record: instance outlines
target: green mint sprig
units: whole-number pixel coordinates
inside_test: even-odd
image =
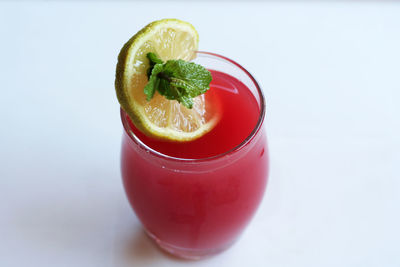
[[[147,97],[147,102],[151,100],[156,90],[162,95],[171,100],[176,100],[181,103],[186,107],[190,109],[193,107],[193,98],[204,93],[209,89],[209,85],[212,79],[211,73],[202,66],[192,62],[187,62],[183,60],[169,60],[165,63],[154,53],[151,52],[146,54],[150,62],[150,68],[147,70],[148,82],[144,88],[144,92]]]

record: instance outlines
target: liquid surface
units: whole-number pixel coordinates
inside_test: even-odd
[[[210,85],[210,89],[205,95],[212,94],[217,100],[220,107],[220,119],[216,126],[208,133],[198,139],[188,142],[173,142],[154,139],[145,135],[135,128],[129,119],[130,126],[137,137],[148,146],[157,151],[164,154],[175,157],[196,159],[214,156],[228,151],[234,148],[247,138],[256,126],[260,111],[259,104],[248,88],[241,82],[228,74],[212,70],[210,70],[213,79]]]

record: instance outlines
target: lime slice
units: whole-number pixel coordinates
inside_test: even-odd
[[[214,105],[208,101],[204,94],[195,98],[193,108],[189,109],[174,100],[168,100],[156,92],[151,100],[147,101],[143,89],[148,81],[146,73],[149,66],[149,62],[146,56],[148,52],[154,52],[164,61],[171,59],[181,59],[189,61],[195,58],[195,52],[198,47],[198,33],[192,25],[186,22],[175,19],[163,19],[149,24],[130,39],[121,50],[118,59],[115,85],[118,99],[122,107],[127,113],[137,128],[149,136],[176,141],[189,141],[200,137],[212,129],[218,120]]]

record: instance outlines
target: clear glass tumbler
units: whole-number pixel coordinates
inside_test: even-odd
[[[163,154],[143,143],[133,132],[133,125],[125,112],[121,109],[121,116],[124,132],[122,139],[121,166],[123,184],[130,203],[146,232],[161,248],[179,257],[191,259],[199,259],[223,251],[235,242],[250,221],[261,201],[266,187],[269,167],[266,134],[263,125],[265,114],[265,103],[263,94],[258,84],[248,71],[237,63],[223,56],[205,52],[197,52],[196,62],[207,68],[227,73],[244,83],[254,96],[259,106],[259,111],[257,123],[250,135],[238,145],[229,151],[210,157],[198,159],[181,158],[173,157]]]

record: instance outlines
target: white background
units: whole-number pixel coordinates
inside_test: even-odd
[[[248,2],[147,2],[73,2],[0,2],[0,266],[6,266],[228,266],[386,266],[400,266],[400,169],[400,3],[392,2]],[[271,175],[266,195],[254,219],[238,243],[221,255],[198,262],[181,261],[160,252],[144,234],[124,195],[119,170],[119,153],[122,128],[113,84],[117,55],[124,42],[150,21],[166,17],[174,17],[189,21],[199,30],[201,50],[216,52],[240,62],[259,80],[267,99],[267,127],[271,161]]]

